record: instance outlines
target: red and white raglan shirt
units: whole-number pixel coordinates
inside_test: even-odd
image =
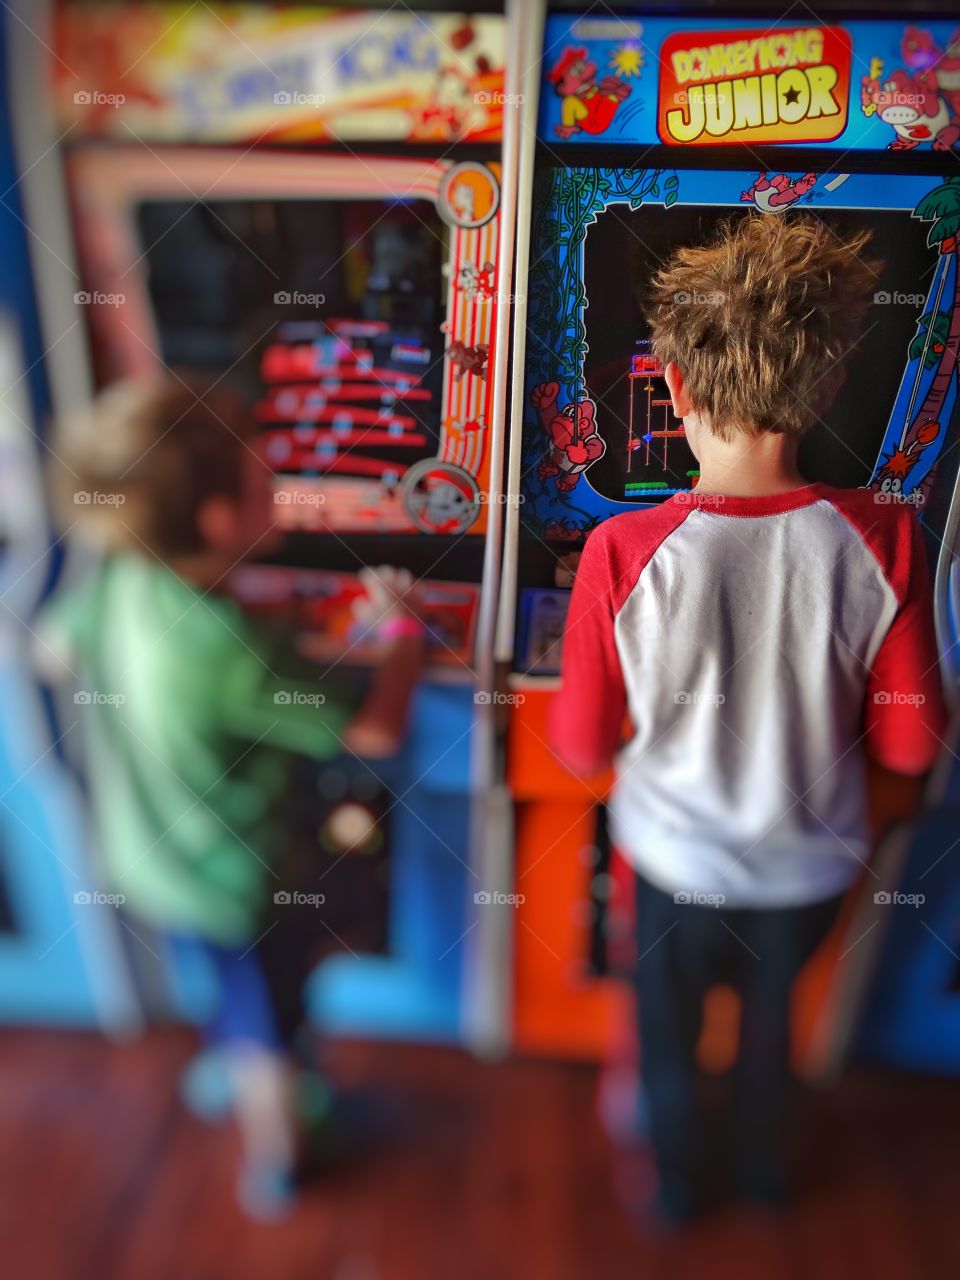
[[[911,507],[880,502],[872,491],[812,486],[761,498],[728,498],[696,493],[678,495],[656,508],[612,518],[590,534],[577,572],[565,634],[562,687],[551,708],[551,746],[575,772],[594,773],[615,755],[627,711],[635,733],[616,757],[617,778],[610,804],[613,842],[641,874],[666,892],[721,894],[727,907],[797,905],[828,898],[852,884],[868,856],[865,753],[890,770],[917,775],[931,766],[941,746],[945,720],[927,564],[920,527]]]

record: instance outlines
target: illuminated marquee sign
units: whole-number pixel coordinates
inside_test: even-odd
[[[503,91],[504,23],[500,15],[416,14],[401,5],[381,13],[313,5],[256,5],[178,1],[120,6],[101,2],[58,5],[53,31],[55,50],[49,64],[60,128],[73,136],[147,141],[312,143],[339,140],[444,143],[499,140],[506,98]]]
[[[689,32],[669,35],[661,45],[658,114],[659,139],[670,145],[710,145],[740,143],[828,142],[840,136],[847,124],[851,63],[851,42],[845,29],[835,26],[800,26],[795,28],[750,30],[734,32]]]

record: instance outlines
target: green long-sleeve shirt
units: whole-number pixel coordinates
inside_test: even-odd
[[[269,868],[285,840],[281,800],[293,751],[324,760],[337,754],[351,706],[324,682],[285,677],[273,668],[270,649],[233,602],[202,591],[145,557],[126,555],[113,558],[91,581],[58,597],[48,610],[42,627],[81,678],[74,711],[86,738],[97,846],[111,891],[125,895],[127,908],[159,929],[197,934],[229,945],[255,937],[262,905],[275,886]]]

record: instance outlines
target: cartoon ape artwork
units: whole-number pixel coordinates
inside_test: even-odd
[[[909,26],[904,33],[901,46],[904,61],[917,80],[923,80],[946,100],[953,116],[960,117],[960,27],[953,33],[942,52],[929,31]]]
[[[438,72],[430,99],[421,111],[414,125],[413,134],[418,139],[455,140],[474,129],[481,127],[486,114],[476,104],[477,95],[472,78],[457,67],[444,67]]]
[[[143,7],[126,16],[120,24],[108,8],[106,12],[65,8],[57,21],[62,24],[62,39],[71,48],[89,76],[88,84],[98,86],[95,94],[80,92],[72,99],[83,111],[85,129],[92,135],[107,134],[118,103],[140,106],[148,110],[163,109],[167,104],[140,65],[143,48],[151,48],[163,39],[167,32],[169,19],[161,9]]]
[[[899,69],[894,71],[884,80],[867,76],[862,79],[861,108],[865,115],[876,114],[879,119],[893,128],[896,137],[887,147],[891,150],[911,150],[925,142],[938,151],[950,151],[960,138],[960,120],[947,98],[939,92],[931,70],[913,78],[908,72]]]
[[[753,186],[741,194],[741,200],[753,202],[762,212],[780,212],[794,204],[803,196],[809,193],[817,183],[816,174],[808,173],[794,180],[785,174],[775,174],[772,178],[768,178],[767,173],[762,170]]]
[[[606,452],[606,444],[598,433],[595,421],[596,406],[591,399],[585,398],[576,403],[569,403],[562,409],[558,409],[559,385],[555,382],[539,383],[530,394],[531,403],[536,410],[549,442],[549,453],[539,464],[538,475],[541,480],[555,478],[556,490],[566,494],[575,488],[582,474]]]
[[[914,26],[907,26],[901,40],[901,53],[905,64],[913,74],[928,72],[938,60],[940,52],[930,33]]]
[[[472,346],[465,344],[461,339],[455,339],[447,349],[447,357],[455,371],[453,380],[458,383],[466,373],[471,373],[485,380],[487,373],[488,345],[484,342]]]
[[[583,47],[568,47],[547,76],[562,101],[562,123],[554,127],[556,135],[565,141],[578,131],[590,134],[600,134],[606,131],[621,104],[631,94],[631,87],[616,75],[609,75],[597,82],[598,68],[596,63],[587,59],[587,50]]]
[[[483,127],[487,118],[491,96],[480,88],[481,80],[490,70],[489,60],[483,53],[474,57],[472,68],[468,61],[468,51],[475,42],[476,32],[468,19],[452,34],[450,50],[457,55],[457,64],[438,67],[434,84],[427,102],[415,113],[411,121],[411,137],[419,141],[455,141]]]
[[[458,278],[458,287],[470,297],[484,302],[488,301],[493,297],[495,290],[495,265],[487,259],[479,269],[471,263],[461,267]]]

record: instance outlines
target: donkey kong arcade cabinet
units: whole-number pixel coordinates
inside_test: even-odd
[[[528,77],[525,108],[531,118],[521,162],[517,303],[505,558],[496,656],[510,668],[506,769],[516,802],[516,913],[515,1038],[521,1048],[590,1057],[605,1053],[626,1009],[627,987],[611,975],[603,931],[629,936],[604,837],[602,800],[609,778],[588,785],[566,773],[547,747],[544,710],[557,681],[567,599],[579,552],[588,533],[609,516],[684,498],[698,484],[697,464],[675,415],[641,315],[645,289],[658,264],[679,246],[703,242],[722,219],[811,211],[842,234],[869,226],[874,254],[883,261],[868,327],[835,404],[803,443],[802,467],[811,480],[875,489],[878,500],[915,503],[930,534],[932,556],[948,525],[956,475],[957,385],[960,338],[957,237],[960,232],[960,24],[947,22],[815,21],[634,17],[595,12],[551,17],[527,38],[543,81]],[[801,1056],[821,1045],[833,962],[825,950],[807,973],[796,1013]]]

